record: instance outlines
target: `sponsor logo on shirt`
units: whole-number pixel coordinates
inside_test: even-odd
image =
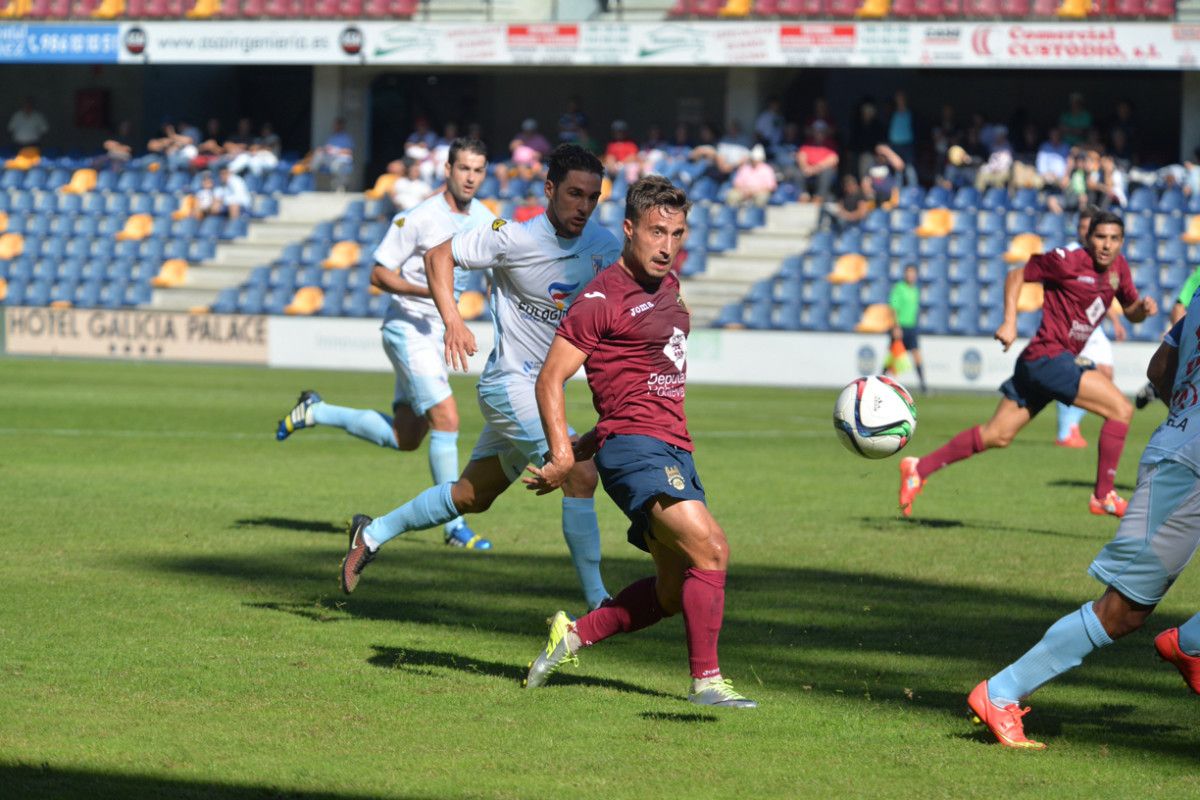
[[[1105,306],[1101,299],[1097,296],[1086,310],[1086,316],[1094,327],[1104,314]]]
[[[551,302],[560,310],[565,309],[568,301],[572,294],[579,286],[578,282],[569,284],[556,282],[549,285],[547,289],[548,296]]]
[[[629,309],[630,316],[635,318],[635,317],[655,307],[655,303],[648,301]]]
[[[404,227],[406,221],[406,217],[400,217],[394,221],[395,227],[400,228]]]
[[[1079,341],[1086,341],[1091,335],[1095,327],[1094,323],[1090,325],[1077,321],[1072,320],[1071,327],[1069,334],[1069,338]]]
[[[547,308],[535,305],[524,300],[520,300],[517,305],[518,309],[528,317],[537,321],[546,322],[557,325],[565,315],[566,312],[564,308]]]
[[[661,397],[673,399],[680,399],[684,397],[686,378],[685,374],[667,375],[659,373],[651,373],[647,380],[647,388],[649,393]]]
[[[1081,275],[1076,278],[1077,281],[1091,284],[1095,284],[1095,280],[1094,276],[1088,275]]]
[[[686,362],[687,352],[687,341],[686,334],[677,327],[673,327],[673,333],[662,351],[681,373]]]
[[[593,299],[598,298],[603,299],[607,299],[605,294],[602,292],[596,291],[584,293],[583,297],[586,299]]]

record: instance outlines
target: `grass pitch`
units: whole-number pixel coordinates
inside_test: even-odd
[[[390,375],[0,359],[0,501],[4,552],[0,572],[0,794],[6,797],[401,798],[1189,797],[1200,794],[1198,706],[1173,669],[1153,658],[1152,634],[1189,616],[1200,600],[1196,576],[1185,574],[1148,626],[1035,695],[1026,730],[1051,746],[1044,754],[1013,752],[995,745],[964,716],[967,691],[1032,645],[1051,622],[1100,590],[1083,571],[1116,524],[1085,512],[1096,456],[1054,447],[1050,412],[1006,451],[989,453],[933,476],[907,522],[896,515],[896,461],[866,462],[841,449],[830,426],[833,392],[691,387],[688,410],[711,506],[730,536],[732,560],[721,649],[723,671],[763,706],[754,712],[709,711],[686,704],[687,656],[680,619],[597,646],[541,692],[518,687],[526,665],[544,641],[544,619],[557,608],[582,609],[559,527],[559,501],[513,489],[473,525],[497,545],[489,554],[450,550],[434,530],[390,543],[349,599],[337,591],[344,522],[352,512],[383,513],[428,485],[426,454],[389,452],[322,427],[277,444],[272,431],[301,388],[318,388],[334,404],[387,408]],[[920,424],[911,452],[921,454],[992,411],[996,396],[919,397]],[[606,497],[599,498],[607,585],[614,591],[651,571],[649,559],[624,542],[625,520]],[[1137,415],[1117,483],[1129,493],[1140,449],[1163,414],[1160,406]],[[480,426],[469,379],[455,381],[462,412],[464,458]],[[571,386],[569,416],[580,429],[594,419],[583,385]],[[1083,431],[1094,442],[1099,424],[1089,417]]]

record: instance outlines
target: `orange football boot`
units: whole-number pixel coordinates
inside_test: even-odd
[[[899,495],[899,505],[902,515],[906,517],[912,516],[912,504],[915,498],[922,490],[924,482],[916,469],[920,458],[914,457],[907,457],[900,460],[900,471],[901,475]]]
[[[1128,504],[1127,500],[1120,497],[1115,490],[1110,490],[1108,494],[1101,500],[1093,495],[1089,499],[1089,512],[1095,515],[1111,515],[1119,518],[1124,516]]]
[[[1070,429],[1069,435],[1065,438],[1056,440],[1057,445],[1063,447],[1077,449],[1088,448],[1088,442],[1083,438],[1078,426],[1073,424]]]
[[[978,684],[968,697],[968,704],[974,715],[974,722],[978,724],[986,724],[1002,745],[1009,747],[1036,750],[1045,749],[1045,744],[1025,738],[1023,728],[1022,717],[1029,712],[1029,708],[1022,709],[1015,704],[1011,704],[999,709],[989,700],[986,680]]]
[[[1200,657],[1187,654],[1182,651],[1179,645],[1178,628],[1171,628],[1159,634],[1154,640],[1155,648],[1160,658],[1174,665],[1193,692],[1200,694]]]

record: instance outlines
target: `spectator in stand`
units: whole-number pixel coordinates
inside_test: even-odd
[[[766,206],[778,185],[774,168],[766,160],[766,151],[762,144],[756,144],[751,150],[749,160],[740,166],[734,174],[732,185],[727,197],[727,202],[731,205],[753,204],[762,207]]]
[[[438,143],[438,137],[436,133],[430,126],[428,119],[422,115],[417,115],[413,122],[413,131],[406,137],[405,144],[406,148],[410,145],[419,145],[424,147],[427,152],[431,152]]]
[[[863,194],[868,201],[872,202],[878,207],[893,203],[901,182],[899,176],[903,174],[905,167],[903,160],[887,144],[877,144],[874,150],[874,163],[868,170],[862,181]]]
[[[1062,196],[1066,189],[1069,178],[1069,155],[1070,149],[1061,138],[1061,134],[1057,128],[1052,128],[1048,133],[1047,138],[1039,147],[1035,161],[1035,168],[1045,191],[1047,208],[1055,214],[1063,213]]]
[[[886,133],[873,100],[867,98],[860,103],[858,114],[850,130],[849,149],[851,157],[857,161],[856,176],[865,177],[866,171],[877,163],[876,146],[886,140]]]
[[[442,136],[436,142],[431,152],[429,160],[433,167],[430,183],[436,185],[445,180],[445,166],[449,160],[449,151],[453,141],[459,137],[458,126],[455,122],[448,122],[444,127]]]
[[[524,199],[521,205],[514,210],[514,221],[519,223],[526,222],[539,216],[545,212],[545,209],[536,193],[530,192]]]
[[[1064,140],[1070,145],[1080,144],[1086,139],[1088,131],[1093,125],[1093,116],[1084,106],[1084,98],[1081,92],[1072,92],[1068,100],[1068,107],[1059,117],[1058,126],[1062,131]]]
[[[957,122],[955,108],[949,104],[944,104],[941,110],[939,121],[932,129],[931,134],[935,157],[935,170],[941,175],[946,165],[948,152],[952,146],[960,145],[964,134]]]
[[[1122,208],[1128,204],[1128,175],[1112,154],[1106,154],[1101,157],[1101,169],[1106,178],[1106,182],[1111,202],[1109,208]]]
[[[539,132],[537,120],[528,117],[522,122],[521,129],[514,137],[510,143],[510,151],[515,155],[518,148],[524,147],[532,150],[537,154],[539,161],[551,151],[551,146],[547,139]]]
[[[639,148],[630,136],[627,123],[619,119],[613,121],[611,125],[611,138],[604,151],[603,163],[609,176],[614,177],[622,173],[630,183],[637,180]]]
[[[274,131],[270,122],[264,122],[260,127],[258,139],[257,139],[259,146],[265,150],[270,152],[278,159],[282,152],[282,145],[280,137]]]
[[[943,168],[939,182],[945,188],[955,190],[967,186],[974,186],[979,164],[962,145],[955,144],[950,147],[947,153],[946,163]]]
[[[1135,163],[1135,156],[1130,139],[1123,128],[1113,128],[1110,134],[1110,146],[1107,152],[1111,154],[1123,168],[1127,169]]]
[[[1133,154],[1136,150],[1136,145],[1138,134],[1134,119],[1134,111],[1131,102],[1126,99],[1121,99],[1116,104],[1113,117],[1108,127],[1109,137],[1109,142],[1112,146],[1112,151],[1117,150],[1116,135],[1118,131],[1122,134],[1125,147],[1129,150],[1129,155],[1124,156],[1114,151],[1114,155],[1120,158],[1124,157],[1131,162],[1135,160]]]
[[[816,121],[820,121],[825,123],[827,127],[828,137],[830,142],[834,142],[838,141],[836,123],[829,109],[828,103],[824,97],[818,97],[814,100],[812,113],[804,123],[804,130],[810,129]]]
[[[232,219],[236,219],[244,213],[248,213],[253,201],[252,195],[243,179],[226,168],[222,168],[219,173],[219,182],[213,191],[219,205],[214,213],[222,214]]]
[[[1087,161],[1085,153],[1077,147],[1072,147],[1068,156],[1068,177],[1065,185],[1061,204],[1062,210],[1069,213],[1084,208],[1088,205],[1088,189],[1087,184],[1088,176]]]
[[[248,172],[253,175],[258,176],[271,172],[278,166],[279,160],[277,155],[270,149],[262,144],[261,140],[255,138],[245,150],[239,153],[229,160],[226,165],[233,173],[238,175]]]
[[[990,153],[986,161],[980,166],[976,176],[976,188],[981,192],[992,187],[1000,187],[1007,188],[1011,179],[1014,161],[1011,147],[1008,141],[1007,131],[1000,125],[993,133],[992,138],[993,142]]]
[[[809,139],[796,152],[796,163],[799,174],[797,186],[801,202],[825,202],[836,180],[839,162],[839,156],[827,138],[828,127],[822,120],[816,120],[810,128]]]
[[[334,189],[339,192],[345,191],[350,175],[353,171],[354,153],[354,140],[345,129],[345,118],[338,117],[334,120],[332,132],[323,145],[313,152],[311,159],[311,167],[314,172],[331,174]]]
[[[687,123],[682,122],[678,122],[675,126],[669,143],[668,152],[672,157],[689,156],[693,148],[693,143]]]
[[[649,126],[640,148],[642,152],[660,151],[666,154],[671,148],[671,143],[663,136],[662,127],[658,124],[653,124]]]
[[[391,192],[391,199],[398,210],[405,211],[412,209],[430,196],[433,192],[433,187],[423,179],[419,164],[405,158],[401,163],[399,167],[401,174],[393,184]]]
[[[12,141],[18,148],[39,145],[43,137],[49,130],[49,125],[45,117],[36,107],[32,96],[26,96],[22,102],[21,107],[13,113],[9,120],[7,127]]]
[[[226,137],[223,132],[221,122],[218,118],[213,117],[208,119],[205,125],[205,131],[197,147],[200,158],[205,159],[198,165],[202,168],[215,161],[225,154]]]
[[[220,206],[216,192],[213,176],[211,172],[206,171],[201,173],[199,179],[200,187],[194,194],[195,203],[193,207],[192,214],[194,218],[199,220],[219,212]]]
[[[915,166],[916,152],[915,125],[913,115],[908,105],[906,93],[898,90],[894,95],[892,112],[888,122],[887,144],[905,162],[904,183],[915,187],[918,183]]]
[[[855,176],[851,174],[845,174],[842,178],[841,197],[837,203],[826,204],[821,210],[820,227],[840,233],[847,226],[855,225],[863,220],[870,211],[870,207]]]
[[[781,112],[781,100],[777,97],[772,97],[768,101],[766,107],[758,116],[755,122],[754,131],[758,141],[766,147],[768,152],[772,154],[781,141],[783,136],[785,121]]]
[[[568,99],[566,110],[560,116],[558,122],[558,138],[560,143],[579,143],[579,137],[580,131],[588,129],[589,121],[587,114],[582,111],[580,97],[573,96]]]
[[[243,117],[238,120],[235,133],[228,138],[227,143],[237,144],[247,148],[258,139],[254,133],[252,119]]]
[[[1037,155],[1040,145],[1037,127],[1031,122],[1026,122],[1021,127],[1021,134],[1016,146],[1013,150],[1013,168],[1011,184],[1013,188],[1025,188],[1042,189],[1043,182],[1036,168]]]
[[[748,152],[753,143],[751,137],[745,133],[739,120],[735,119],[731,119],[724,135],[719,138],[718,145],[724,144],[742,147]]]
[[[599,143],[590,133],[588,127],[578,127],[577,134],[576,144],[587,151],[595,155],[600,155],[601,151],[601,147]]]
[[[805,142],[802,130],[797,122],[787,122],[784,127],[783,136],[772,154],[772,160],[778,171],[782,174],[784,179],[796,183],[800,177],[797,165],[797,154],[799,149]],[[828,140],[832,142],[832,136]]]
[[[178,129],[170,123],[164,124],[164,136],[148,142],[148,150],[164,158],[169,169],[188,169],[199,153],[197,143],[200,139],[199,130],[185,121],[181,120]]]
[[[118,126],[112,137],[102,143],[103,154],[94,159],[90,164],[91,168],[99,170],[108,169],[118,171],[128,165],[132,158],[133,148],[129,143],[132,139],[132,125],[129,120],[123,120]]]

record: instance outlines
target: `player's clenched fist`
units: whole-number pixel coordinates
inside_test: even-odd
[[[1017,336],[1017,327],[1015,322],[1010,322],[1006,321],[995,331],[994,338],[1002,344],[1006,353]]]

